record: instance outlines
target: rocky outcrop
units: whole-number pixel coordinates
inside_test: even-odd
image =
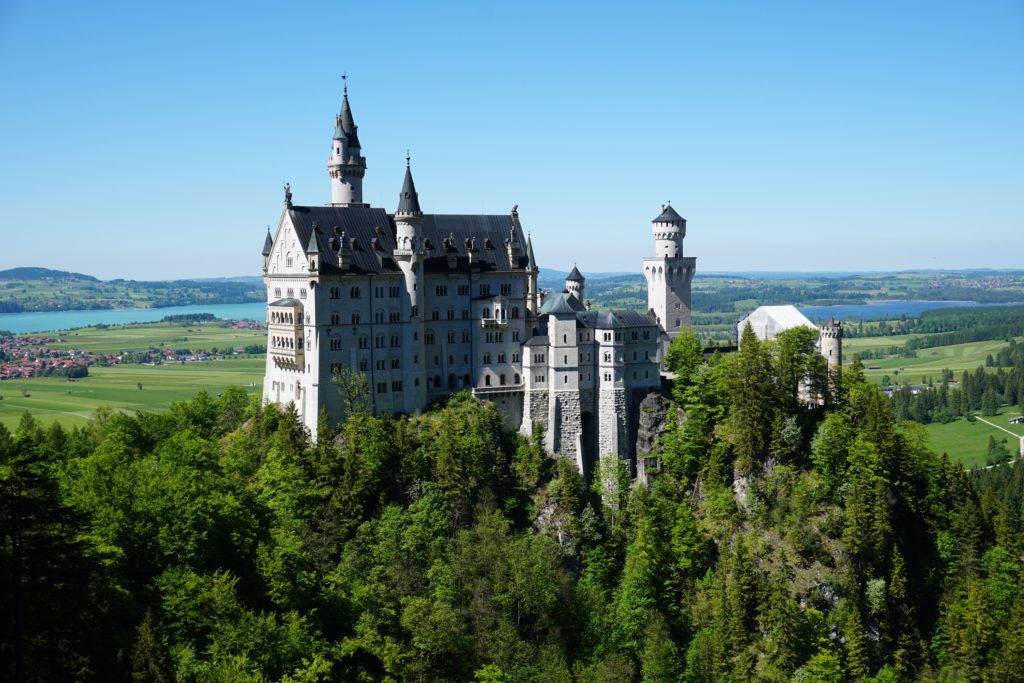
[[[640,404],[636,446],[636,453],[638,458],[653,452],[655,444],[664,434],[666,430],[666,421],[668,410],[668,401],[658,393],[652,392],[643,398]]]

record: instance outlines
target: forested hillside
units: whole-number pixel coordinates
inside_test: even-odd
[[[796,329],[769,346],[747,334],[741,353],[704,361],[695,337],[680,336],[669,359],[678,376],[660,450],[662,468],[649,489],[631,484],[619,459],[604,457],[588,483],[570,461],[547,458],[537,437],[525,439],[506,430],[494,408],[463,394],[419,417],[375,418],[363,411],[358,388],[347,387],[348,419],[336,427],[323,423],[319,444],[309,443],[294,412],[254,405],[237,389],[215,398],[202,394],[159,415],[106,414],[88,428],[67,432],[25,419],[14,435],[0,427],[0,678],[16,681],[779,681],[1020,680],[1024,658],[1023,511],[1024,468],[1017,464],[971,474],[929,450],[919,425],[896,426],[886,396],[863,380],[856,363],[839,378],[829,376],[813,348],[813,331]],[[826,406],[810,410],[799,400],[801,379],[808,377]]]

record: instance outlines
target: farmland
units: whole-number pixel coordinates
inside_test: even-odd
[[[56,377],[32,378],[0,382],[0,423],[11,429],[16,427],[23,412],[29,411],[45,425],[57,421],[66,427],[84,424],[94,416],[97,409],[105,406],[124,411],[158,412],[167,408],[172,402],[189,399],[204,388],[214,396],[229,385],[239,385],[252,395],[260,392],[264,369],[263,356],[206,362],[154,365],[126,365],[110,367],[92,367],[88,377],[72,381]]]

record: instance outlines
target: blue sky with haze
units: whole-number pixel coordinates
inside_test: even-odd
[[[649,223],[667,199],[689,220],[686,254],[697,256],[699,270],[858,270],[1024,266],[1024,2],[556,2],[86,3],[4,0],[0,4],[0,203],[0,268],[34,265],[140,279],[258,274],[265,227],[279,220],[283,180],[291,181],[296,203],[321,204],[330,199],[325,165],[341,92],[340,72],[348,71],[352,104],[367,164],[365,200],[395,210],[408,147],[424,211],[442,213],[505,213],[516,203],[542,266],[587,271],[634,270],[653,249]]]

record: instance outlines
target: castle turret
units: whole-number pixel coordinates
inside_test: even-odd
[[[833,317],[824,325],[820,329],[820,350],[826,361],[829,369],[832,370],[842,366],[842,346],[843,330],[842,323]]]
[[[328,160],[328,170],[331,181],[331,205],[338,206],[362,205],[362,182],[366,168],[366,160],[361,154],[361,149],[347,94],[347,83],[346,81],[341,111],[336,117],[336,124],[331,145],[331,154]]]
[[[655,256],[643,258],[644,274],[648,284],[648,307],[666,336],[666,344],[676,337],[683,327],[689,326],[691,322],[691,283],[696,269],[696,258],[683,256],[683,242],[686,232],[686,222],[669,203],[662,207],[662,213],[652,221],[652,231],[655,241]]]
[[[263,269],[265,273],[268,269],[269,263],[273,248],[273,239],[271,235],[269,226],[268,226],[266,238],[262,252],[263,260]]]
[[[586,279],[575,265],[565,281],[565,290],[572,295],[579,301],[583,301]]]
[[[403,312],[409,322],[403,342],[404,412],[415,413],[426,401],[426,385],[417,381],[421,371],[418,359],[425,358],[424,309],[423,247],[422,230],[423,216],[411,172],[410,157],[406,154],[407,164],[399,204],[394,216],[396,231],[396,246],[393,252],[394,259],[403,273],[405,281],[405,299],[407,309]]]

